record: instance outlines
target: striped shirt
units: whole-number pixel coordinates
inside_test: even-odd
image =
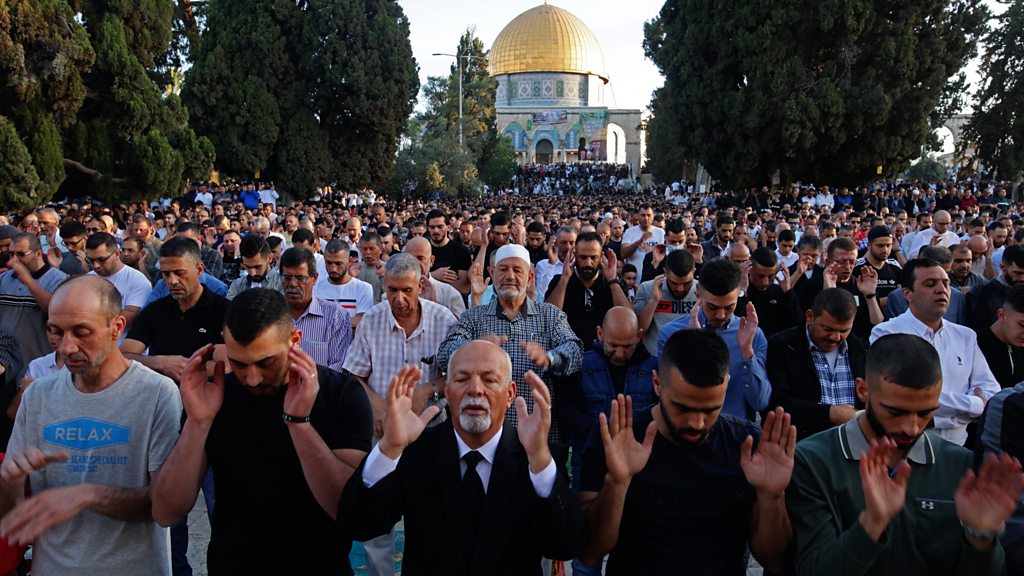
[[[46,311],[41,308],[30,292],[27,285],[20,280],[12,269],[0,275],[0,326],[6,327],[14,333],[20,346],[25,363],[47,354],[53,350],[47,340],[45,323]],[[42,288],[51,293],[67,278],[66,274],[45,264],[32,277]]]
[[[351,317],[340,305],[320,299],[314,296],[304,312],[294,323],[295,328],[302,331],[301,349],[311,356],[317,364],[339,371],[344,363],[352,340]]]
[[[386,394],[391,378],[406,364],[420,367],[423,373],[422,383],[428,383],[438,376],[435,359],[440,344],[457,321],[453,313],[443,306],[420,298],[421,316],[419,325],[408,337],[395,318],[386,299],[373,307],[364,315],[357,328],[354,341],[343,368],[356,376],[366,379],[370,389],[382,396]]]

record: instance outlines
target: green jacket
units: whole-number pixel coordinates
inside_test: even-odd
[[[787,491],[787,505],[795,536],[795,574],[812,576],[873,575],[913,576],[917,574],[979,576],[1002,574],[1004,567],[1004,553],[998,542],[990,551],[977,551],[966,542],[956,510],[954,496],[962,477],[972,464],[972,454],[965,449],[926,432],[912,447],[906,458],[911,467],[905,507],[889,524],[877,543],[868,537],[857,519],[865,507],[858,460],[869,446],[858,423],[860,416],[841,426],[821,432],[797,444],[792,480]]]

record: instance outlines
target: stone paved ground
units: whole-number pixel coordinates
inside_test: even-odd
[[[205,502],[201,495],[189,516],[189,547],[188,556],[195,576],[208,576],[206,564],[206,550],[209,542],[210,528],[206,514]],[[362,566],[360,550],[354,545],[353,563],[357,576],[366,575],[365,566]],[[748,576],[762,576],[762,569],[755,561],[751,560],[751,566],[747,571]],[[398,537],[404,534],[403,527],[399,525]],[[567,566],[567,572],[571,575],[571,567]],[[401,549],[400,544],[395,547]]]

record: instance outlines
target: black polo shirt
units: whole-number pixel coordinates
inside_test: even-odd
[[[148,347],[150,355],[176,355],[188,358],[198,349],[208,344],[223,344],[222,332],[225,314],[229,301],[203,286],[201,296],[195,306],[183,312],[172,296],[166,296],[151,303],[140,311],[129,331],[127,338],[141,342]]]
[[[572,330],[582,342],[585,350],[591,349],[596,336],[596,328],[602,324],[605,315],[614,305],[612,298],[610,285],[600,272],[598,278],[590,288],[590,294],[588,299],[587,289],[574,273],[570,279],[566,288],[562,309]],[[552,278],[545,296],[546,302],[560,281],[561,273]]]

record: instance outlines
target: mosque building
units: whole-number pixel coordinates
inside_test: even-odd
[[[520,163],[595,162],[629,163],[639,172],[642,153],[641,110],[607,108],[606,98],[611,88],[600,43],[585,23],[570,12],[545,3],[522,13],[505,26],[493,42],[489,57],[489,72],[497,81],[496,99],[497,127],[499,133],[510,138]]]

